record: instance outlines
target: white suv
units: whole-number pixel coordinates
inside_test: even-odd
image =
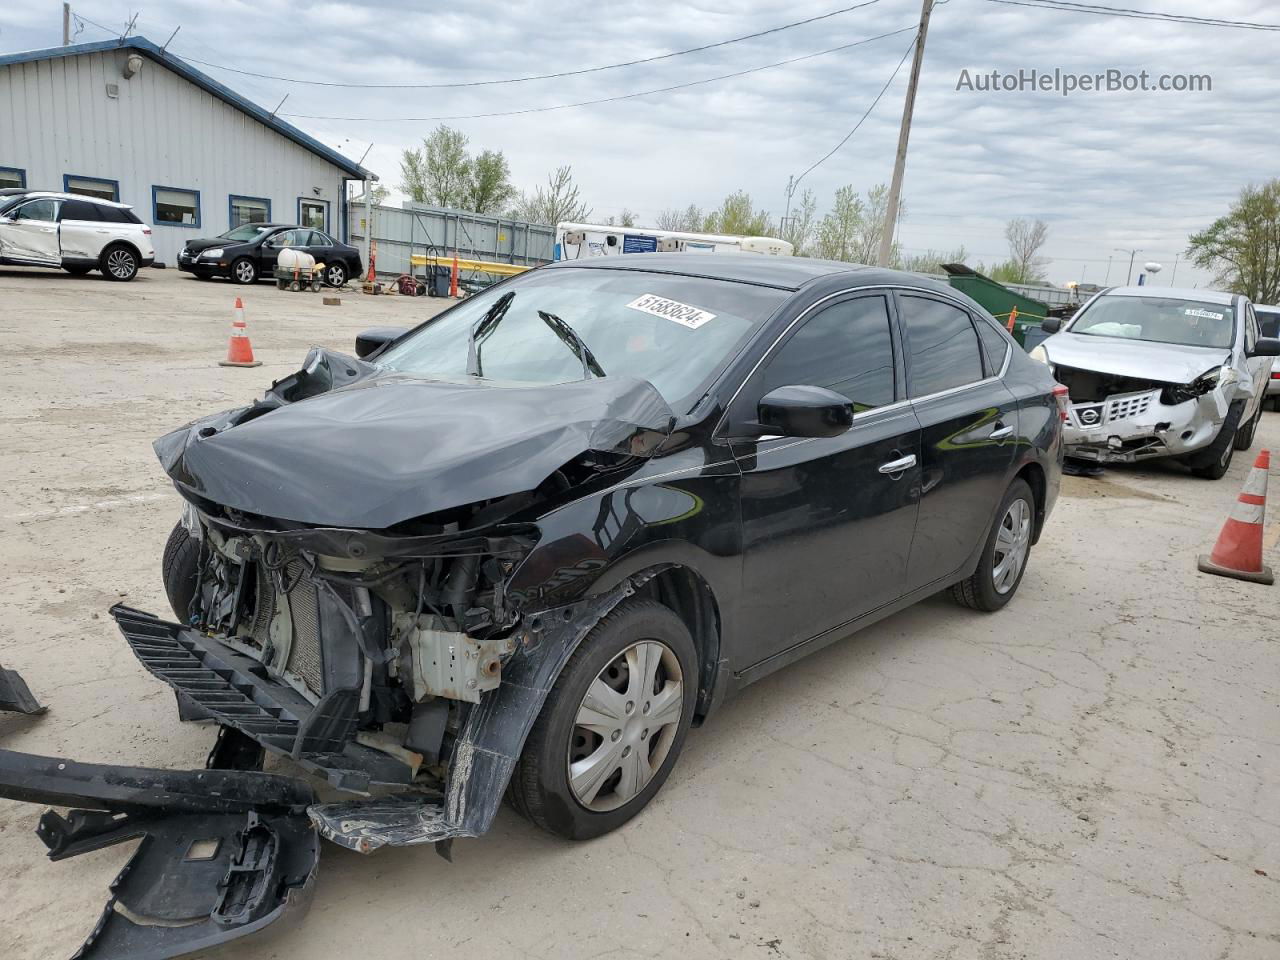
[[[155,259],[151,227],[141,222],[128,205],[81,195],[17,189],[0,191],[0,264],[61,268],[75,275],[83,275],[94,269],[100,270],[105,278],[118,281],[132,280],[140,268],[152,264]]]

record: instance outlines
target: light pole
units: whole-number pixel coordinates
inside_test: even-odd
[[[1114,248],[1116,251],[1129,254],[1129,266],[1126,278],[1126,286],[1132,283],[1132,275],[1133,263],[1137,252],[1141,252],[1140,248],[1129,249],[1121,248]]]

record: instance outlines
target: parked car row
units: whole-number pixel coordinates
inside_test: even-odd
[[[131,281],[141,268],[156,262],[151,227],[141,221],[127,204],[77,194],[14,188],[0,190],[0,264],[60,268],[76,276],[98,269],[107,280]],[[271,276],[281,252],[287,248],[306,252],[325,265],[324,282],[337,288],[363,272],[359,249],[338,241],[325,232],[297,224],[243,224],[215,238],[189,241],[179,255],[178,268],[203,280],[221,276],[246,285]]]

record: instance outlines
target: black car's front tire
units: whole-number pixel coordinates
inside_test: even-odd
[[[181,522],[174,526],[165,545],[161,561],[163,585],[171,607],[178,621],[184,624],[189,621],[191,602],[196,591],[199,542],[192,537]]]
[[[989,534],[976,570],[970,577],[951,586],[953,599],[964,606],[987,612],[999,610],[1013,598],[1025,572],[1034,534],[1035,502],[1030,486],[1020,478],[1012,483],[1001,502],[996,521]]]
[[[615,829],[637,814],[656,794],[672,770],[692,721],[698,680],[698,662],[693,640],[683,621],[667,607],[653,600],[633,599],[618,606],[592,629],[561,672],[531,731],[511,779],[508,797],[516,810],[540,828],[568,839],[590,839]]]
[[[234,282],[246,285],[255,283],[258,278],[258,270],[256,265],[249,257],[240,257],[231,264],[229,276]]]

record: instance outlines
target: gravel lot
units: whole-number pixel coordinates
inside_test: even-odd
[[[615,834],[577,846],[549,838],[504,810],[490,836],[455,844],[453,866],[424,849],[384,850],[369,858],[326,846],[314,906],[301,929],[236,951],[239,958],[539,957],[1106,958],[1274,960],[1280,953],[1280,592],[1195,573],[1195,555],[1209,548],[1253,458],[1239,454],[1228,479],[1207,483],[1174,467],[1110,470],[1102,480],[1068,480],[1015,602],[994,617],[962,610],[938,596],[757,684],[693,735],[670,781],[646,813]],[[177,725],[172,694],[135,662],[105,612],[117,600],[165,614],[158,559],[179,503],[150,452],[151,439],[196,416],[245,402],[297,366],[312,343],[347,350],[362,327],[417,322],[440,302],[344,293],[339,308],[263,285],[248,291],[154,269],[123,285],[58,273],[0,269],[0,339],[10,356],[0,383],[0,664],[20,670],[51,712],[39,720],[0,716],[0,745],[92,761],[200,767],[213,740],[210,728]],[[0,800],[0,958],[39,960],[71,955],[92,926],[128,849],[120,846],[54,865],[33,834],[39,809]],[[259,369],[220,368],[235,294],[243,294]],[[1258,442],[1280,452],[1280,414],[1264,414]],[[1266,532],[1268,560],[1279,567],[1280,503]]]

